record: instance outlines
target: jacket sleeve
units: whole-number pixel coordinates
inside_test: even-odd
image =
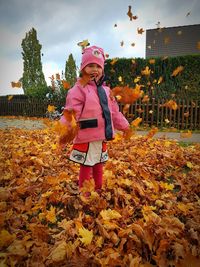
[[[75,116],[77,121],[78,121],[81,115],[83,107],[84,107],[84,96],[82,91],[81,93],[81,89],[80,87],[75,85],[72,89],[70,89],[67,95],[64,110],[73,111],[71,110],[75,111]],[[62,116],[60,120],[62,124],[68,125],[68,124],[64,116]]]
[[[112,114],[113,125],[115,129],[123,131],[124,130],[128,129],[129,127],[129,123],[122,113],[119,111],[119,107],[115,99],[112,99],[111,102],[112,112],[111,110]]]

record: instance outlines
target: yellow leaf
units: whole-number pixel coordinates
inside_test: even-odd
[[[178,66],[173,72],[171,76],[174,77],[176,76],[183,71],[184,67],[182,66]]]
[[[51,206],[50,209],[50,211],[47,211],[46,218],[46,219],[52,223],[55,223],[57,220],[55,212],[55,207]]]
[[[163,81],[163,77],[161,75],[158,80],[157,84],[159,84]]]
[[[160,184],[164,189],[169,190],[173,190],[174,189],[174,185],[173,184],[169,184],[161,181]]]
[[[139,123],[140,124],[142,120],[143,119],[139,117],[137,118],[131,122],[131,126],[138,127]]]
[[[177,110],[178,108],[178,107],[177,103],[173,100],[170,100],[168,101],[164,104],[162,105],[165,107],[167,107],[173,110]]]
[[[83,227],[81,228],[80,228],[78,232],[80,233],[78,234],[82,237],[80,238],[79,238],[84,245],[88,245],[92,242],[93,236],[93,232],[92,230],[90,231]]]
[[[193,166],[191,162],[187,162],[187,164],[186,164],[188,168],[191,168],[189,169],[193,168]]]
[[[47,110],[49,112],[55,112],[55,106],[51,105],[48,105]]]
[[[13,97],[13,95],[9,95],[11,96],[8,96],[8,101],[10,101]]]
[[[103,241],[104,241],[102,236],[100,236],[97,238],[96,245],[97,247],[101,247],[103,243]]]
[[[139,80],[140,82],[141,76],[138,76],[134,79],[134,83],[137,83]]]
[[[122,82],[123,80],[123,79],[120,75],[118,78],[119,82]]]
[[[144,70],[141,70],[141,74],[147,76],[149,76],[151,72],[151,70],[147,65]]]
[[[121,214],[120,215],[117,211],[109,209],[107,210],[102,210],[100,213],[100,214],[104,220],[118,219],[122,217]]]

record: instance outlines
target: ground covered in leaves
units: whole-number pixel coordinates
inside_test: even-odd
[[[86,198],[78,192],[77,183],[79,166],[67,160],[67,152],[60,153],[57,146],[57,136],[50,128],[40,130],[30,130],[10,129],[0,131],[0,171],[1,175],[0,198],[0,266],[4,267],[9,266],[96,266],[147,267],[154,266],[165,267],[169,266],[184,267],[190,266],[195,267],[200,267],[200,144],[183,147],[174,141],[162,139],[157,140],[147,137],[133,136],[129,141],[118,138],[108,144],[110,158],[104,168],[104,186],[100,195],[93,191],[93,180],[87,183],[85,190],[91,190],[91,196]]]

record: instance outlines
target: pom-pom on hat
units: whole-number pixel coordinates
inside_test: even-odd
[[[102,67],[103,70],[104,68],[104,64],[105,60],[104,53],[103,49],[96,46],[90,46],[92,47],[88,47],[84,49],[83,48],[82,55],[82,60],[80,68],[80,70],[83,70],[88,64],[95,63]]]

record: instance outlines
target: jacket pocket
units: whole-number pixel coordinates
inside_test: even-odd
[[[93,128],[99,127],[98,126],[98,120],[96,118],[93,118],[89,119],[85,119],[79,120],[79,123],[80,129]]]

